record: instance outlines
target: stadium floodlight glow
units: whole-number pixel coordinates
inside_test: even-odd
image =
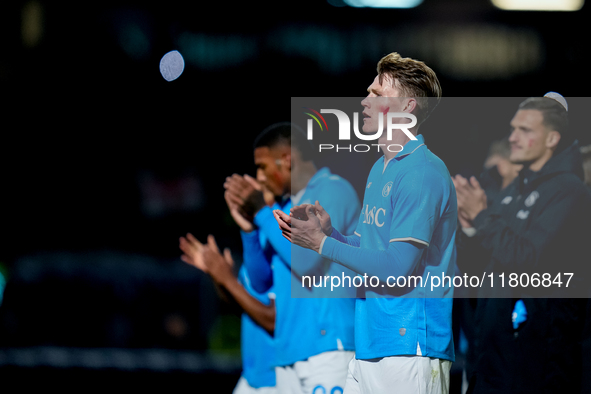
[[[362,8],[362,7],[377,8],[413,8],[417,6],[423,2],[423,0],[343,0],[345,4],[351,7]]]
[[[498,8],[505,10],[534,11],[578,11],[584,6],[584,0],[491,0],[494,5]]]

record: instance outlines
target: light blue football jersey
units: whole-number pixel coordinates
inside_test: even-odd
[[[409,141],[402,152],[385,164],[384,156],[375,163],[369,175],[360,216],[355,232],[360,238],[360,248],[347,245],[332,238],[326,238],[321,251],[323,255],[336,261],[349,259],[350,265],[357,273],[364,274],[364,265],[375,264],[375,257],[379,251],[386,251],[393,242],[410,242],[423,250],[418,261],[411,264],[402,256],[397,261],[387,261],[385,269],[388,275],[421,276],[423,283],[428,283],[431,276],[453,275],[455,263],[455,235],[457,220],[457,203],[455,189],[447,168],[441,160],[427,149],[422,136],[418,135],[416,141]],[[453,286],[439,287],[432,293],[429,286],[409,286],[402,288],[384,286],[383,282],[377,287],[365,287],[365,297],[356,300],[355,331],[356,359],[367,359],[399,355],[420,355],[454,361],[452,318]]]
[[[276,252],[272,258],[272,266],[273,284],[276,296],[276,321],[275,328],[276,366],[286,366],[324,352],[336,350],[355,350],[354,328],[355,292],[351,289],[344,289],[350,293],[341,293],[349,298],[329,298],[323,297],[325,289],[303,289],[300,275],[307,273],[312,274],[322,272],[326,275],[343,273],[343,267],[319,256],[316,252],[293,245],[283,237],[270,207],[265,207],[255,215],[255,224],[268,238]],[[330,212],[333,226],[343,232],[352,232],[357,222],[360,208],[358,197],[352,186],[344,179],[331,173],[326,167],[318,171],[309,181],[299,203],[307,202],[313,204],[317,199],[326,210]],[[290,200],[281,209],[288,214],[291,207]],[[292,273],[292,264],[296,273]],[[316,293],[298,293],[307,291]]]
[[[275,372],[274,366],[275,360],[275,346],[273,337],[245,313],[241,315],[241,341],[242,375],[251,387],[257,388],[270,386],[271,387],[276,385]],[[267,305],[270,303],[269,296],[273,289],[271,287],[268,292],[258,293],[253,289],[245,266],[243,265],[240,269],[238,279],[249,293],[261,302]],[[266,244],[265,243],[264,237],[260,237],[262,245]],[[248,253],[248,247],[245,242],[245,253]]]

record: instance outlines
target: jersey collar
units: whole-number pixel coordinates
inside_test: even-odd
[[[412,153],[421,146],[425,146],[423,136],[420,134],[416,136],[417,140],[411,140],[404,145],[401,155],[397,155],[393,158],[386,160],[385,155],[383,157],[384,163],[384,167],[382,173],[384,173],[388,165],[393,159],[398,161]]]
[[[417,140],[411,140],[405,144],[401,153],[403,153],[395,156],[395,159],[399,160],[408,155],[409,155],[414,152],[418,148],[425,145],[424,142],[424,137],[420,134],[416,135]]]

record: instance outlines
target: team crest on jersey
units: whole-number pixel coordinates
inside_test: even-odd
[[[391,181],[389,181],[384,187],[382,191],[382,195],[383,197],[387,197],[389,195],[393,185],[393,182]]]
[[[512,196],[506,196],[501,202],[501,204],[506,205],[508,205],[512,200],[513,199]]]
[[[525,200],[524,203],[526,207],[530,207],[535,204],[536,200],[539,198],[539,194],[537,191],[533,191]]]
[[[370,182],[368,183],[366,188],[369,189],[372,183],[373,182]]]

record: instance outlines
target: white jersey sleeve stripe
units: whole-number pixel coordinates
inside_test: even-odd
[[[425,241],[417,239],[417,238],[410,237],[407,237],[403,238],[398,238],[390,239],[389,243],[390,242],[405,241],[411,241],[419,243],[427,246],[428,248],[429,244],[429,243]]]
[[[322,250],[325,242],[328,237],[325,235],[322,240],[320,245],[318,253],[321,254],[322,254]]]

